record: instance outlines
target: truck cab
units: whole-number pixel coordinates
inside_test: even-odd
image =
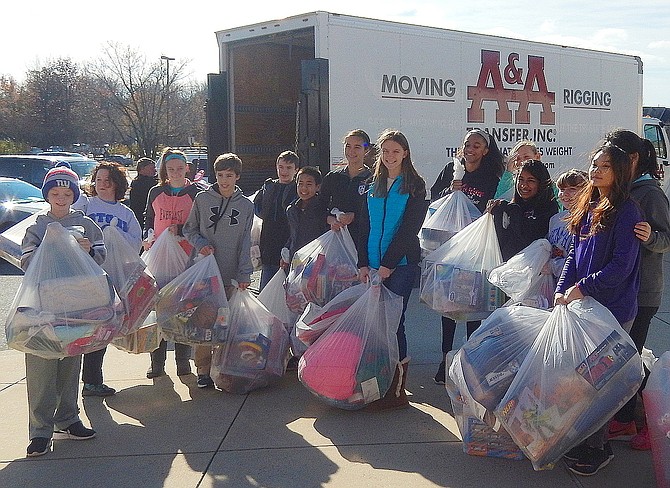
[[[659,119],[647,116],[642,116],[642,131],[641,136],[651,141],[656,151],[661,179],[661,184],[666,194],[670,197],[670,171],[666,174],[664,169],[670,165],[670,141],[667,130],[664,126],[663,122]]]

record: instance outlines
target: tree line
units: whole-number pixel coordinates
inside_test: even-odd
[[[100,57],[81,65],[68,58],[54,59],[28,70],[24,82],[18,82],[10,76],[0,75],[0,153],[25,152],[32,146],[43,148],[51,146],[71,147],[75,144],[84,143],[93,146],[120,144],[129,147],[134,157],[154,157],[160,148],[167,145],[184,146],[194,141],[201,145],[205,138],[205,120],[204,107],[207,89],[206,84],[187,80],[188,61],[173,62],[169,65],[162,59],[149,60],[139,49],[109,41],[103,48]]]

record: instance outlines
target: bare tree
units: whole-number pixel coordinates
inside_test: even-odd
[[[30,129],[33,135],[32,140],[42,146],[51,144],[66,145],[74,142],[76,132],[73,108],[75,103],[77,87],[80,77],[77,65],[70,58],[60,58],[48,62],[46,65],[29,70],[27,74],[26,87],[27,95],[26,102]]]
[[[96,80],[95,88],[105,109],[107,118],[114,126],[121,141],[129,146],[135,141],[142,156],[154,157],[158,144],[172,144],[167,125],[167,102],[170,95],[178,86],[187,62],[172,64],[168,79],[166,66],[158,59],[150,63],[138,49],[111,42],[104,47],[102,57],[92,63],[87,72]]]

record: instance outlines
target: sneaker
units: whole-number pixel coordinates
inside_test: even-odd
[[[446,381],[446,364],[445,360],[442,360],[435,375],[434,380],[436,384],[444,385]]]
[[[177,374],[178,376],[182,376],[191,374],[192,370],[191,369],[190,362],[188,361],[183,362],[179,361],[181,362],[177,362]]]
[[[146,377],[149,379],[160,377],[160,376],[164,376],[166,373],[164,369],[155,369],[151,368],[146,372]]]
[[[608,440],[619,441],[628,441],[632,439],[637,434],[637,430],[636,425],[634,421],[626,422],[620,422],[614,419],[612,419],[609,424],[609,428],[607,438]]]
[[[104,384],[84,384],[82,391],[82,396],[95,396],[104,397],[114,395],[116,392],[116,390]]]
[[[588,446],[584,443],[582,443],[569,451],[562,456],[566,461],[570,461],[572,462],[577,461],[580,457],[584,456],[586,451],[588,450]],[[610,442],[605,442],[603,447],[608,456],[610,460],[614,458],[614,454]]]
[[[585,476],[590,476],[595,474],[612,460],[614,456],[607,453],[605,448],[601,449],[585,446],[585,449],[581,457],[572,464],[568,466],[569,470],[578,475]]]
[[[49,452],[51,445],[51,439],[49,438],[37,437],[32,439],[27,449],[26,457],[36,457],[41,456]]]
[[[210,388],[214,386],[214,383],[212,379],[209,375],[198,375],[197,382],[197,387],[200,388]]]
[[[651,450],[651,446],[649,433],[648,429],[646,425],[644,425],[638,434],[631,439],[631,448],[637,450]]]
[[[96,432],[93,429],[85,428],[81,421],[79,421],[72,424],[67,428],[62,430],[55,430],[54,433],[53,438],[57,440],[86,440],[94,438],[96,436]]]

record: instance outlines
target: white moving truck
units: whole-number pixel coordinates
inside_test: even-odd
[[[642,62],[639,57],[527,41],[320,12],[314,12],[279,20],[216,32],[220,58],[220,73],[210,75],[207,114],[210,153],[213,157],[227,150],[239,153],[245,165],[241,181],[251,190],[259,187],[263,179],[274,174],[274,160],[282,150],[297,149],[303,162],[328,170],[342,161],[342,137],[353,128],[363,128],[374,138],[385,128],[401,129],[408,137],[415,164],[430,186],[447,161],[457,153],[467,129],[481,128],[494,135],[504,155],[521,139],[534,140],[553,176],[572,167],[587,168],[589,153],[606,132],[619,126],[650,136],[655,130],[642,127]],[[661,138],[665,160],[667,165],[667,140]]]

